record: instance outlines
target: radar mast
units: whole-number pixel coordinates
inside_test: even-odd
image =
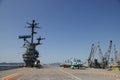
[[[39,57],[39,53],[36,49],[37,44],[38,45],[41,45],[41,42],[39,41],[46,39],[44,38],[38,37],[37,39],[37,43],[34,42],[34,35],[38,33],[34,31],[36,30],[33,29],[37,28],[41,28],[37,26],[39,24],[34,21],[36,20],[33,20],[32,23],[27,23],[29,26],[26,27],[31,29],[31,34],[29,35],[25,35],[19,36],[19,39],[23,39],[24,40],[24,44],[23,47],[26,48],[26,51],[23,55],[23,59],[25,63],[25,66],[28,67],[40,67],[40,60],[36,59]],[[27,40],[30,39],[31,39],[31,41]]]

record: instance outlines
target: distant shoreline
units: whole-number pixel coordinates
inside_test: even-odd
[[[22,67],[23,63],[0,63],[0,71],[13,69],[18,68],[20,68],[21,65]]]
[[[1,66],[0,64],[0,71],[13,69],[21,67],[19,66],[14,66],[16,65],[12,66],[7,66],[9,65],[5,66]]]

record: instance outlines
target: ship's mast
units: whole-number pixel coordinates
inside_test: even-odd
[[[23,39],[25,44],[24,43],[25,48],[27,48],[25,53],[23,55],[23,59],[26,65],[26,67],[31,67],[36,66],[36,67],[40,66],[40,60],[36,59],[39,57],[39,53],[36,49],[36,46],[41,44],[40,41],[46,39],[44,38],[40,38],[42,37],[37,38],[38,42],[36,44],[34,41],[34,34],[38,33],[33,30],[36,28],[41,28],[37,26],[39,24],[34,21],[36,20],[33,20],[32,23],[27,23],[29,26],[26,27],[31,28],[31,35],[27,35],[19,36],[19,39]],[[31,42],[28,41],[27,38],[31,38]]]
[[[41,28],[36,26],[39,24],[34,22],[36,21],[34,20],[33,19],[32,24],[30,23],[27,24],[31,25],[27,27],[30,28],[31,28],[31,43],[34,43],[33,39],[34,41],[34,34],[36,34],[36,31],[35,33],[34,28]]]
[[[31,43],[33,43],[34,33],[35,21],[34,19],[31,27],[32,28],[31,32],[31,36],[32,38],[31,39]]]
[[[34,30],[34,21],[32,26],[31,37],[32,35],[31,43],[33,43],[33,38],[34,32],[33,34]]]

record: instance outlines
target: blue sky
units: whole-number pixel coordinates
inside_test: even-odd
[[[26,22],[30,22],[34,19],[37,21],[42,28],[38,30],[37,29],[38,33],[37,37],[40,35],[46,38],[46,40],[42,41],[43,45],[37,47],[37,49],[40,53],[40,59],[42,63],[62,62],[66,59],[73,57],[79,58],[83,60],[87,59],[89,55],[92,43],[96,43],[100,40],[101,47],[104,53],[106,51],[108,46],[109,40],[113,40],[113,43],[117,45],[118,51],[120,48],[120,36],[119,38],[120,30],[120,0],[0,0],[0,55],[0,62],[23,62],[22,55],[25,50],[22,46],[23,45],[23,41],[18,39],[18,35],[29,34],[30,30],[24,27],[27,25]]]

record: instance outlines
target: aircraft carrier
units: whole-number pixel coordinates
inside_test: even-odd
[[[8,66],[0,66],[0,80],[120,80],[120,65],[115,65],[116,64],[109,66],[108,62],[109,64],[110,57],[109,57],[111,53],[112,47],[112,40],[110,40],[110,45],[109,43],[108,51],[107,51],[104,56],[101,50],[100,45],[98,42],[95,46],[93,43],[91,50],[88,60],[88,67],[83,66],[80,59],[68,60],[67,61],[71,64],[63,64],[58,66],[54,65],[41,65],[40,60],[36,59],[39,57],[39,53],[36,49],[36,46],[41,44],[40,40],[46,39],[40,37],[37,39],[38,41],[36,44],[34,41],[34,34],[38,33],[34,31],[34,28],[39,28],[36,23],[34,19],[32,23],[27,23],[30,25],[27,27],[31,29],[31,35],[25,35],[19,36],[19,39],[23,39],[24,40],[24,44],[23,47],[26,48],[25,54],[24,52],[22,56],[23,57],[24,65],[19,66],[14,65]],[[115,56],[115,61],[112,60],[113,63],[117,63],[119,64],[120,60],[120,59],[116,57],[118,57],[118,54],[116,50],[116,46],[114,46]],[[102,62],[98,62],[96,58],[95,60],[94,57],[96,53],[97,49],[99,52],[98,56],[99,54],[101,61]],[[31,38],[31,41],[27,40],[30,38]]]

